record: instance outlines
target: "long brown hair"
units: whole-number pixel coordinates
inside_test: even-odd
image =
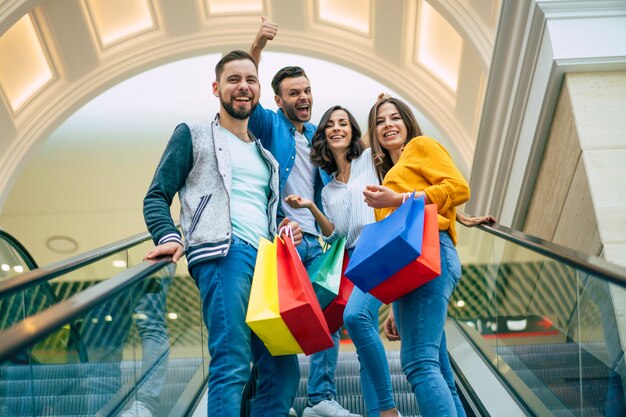
[[[388,151],[381,146],[378,140],[376,129],[376,122],[378,110],[380,106],[386,103],[391,103],[397,108],[398,112],[407,128],[407,137],[404,143],[405,146],[409,141],[418,136],[422,136],[421,128],[411,110],[406,104],[397,98],[391,97],[379,100],[374,104],[369,113],[368,120],[368,132],[370,139],[370,145],[372,149],[372,155],[373,161],[380,183],[382,184],[385,176],[394,164]]]

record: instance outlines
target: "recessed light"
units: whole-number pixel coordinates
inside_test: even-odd
[[[47,248],[53,252],[63,254],[67,254],[75,252],[79,248],[78,244],[76,240],[68,236],[56,235],[49,238],[46,243]]]

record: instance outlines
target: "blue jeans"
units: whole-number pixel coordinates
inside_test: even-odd
[[[440,234],[441,252],[441,275],[393,303],[394,313],[401,339],[401,360],[404,371],[414,391],[423,417],[465,417],[466,415],[455,387],[453,373],[448,356],[444,331],[449,299],[461,276],[461,265],[455,248],[448,233],[443,230]]]
[[[192,267],[191,273],[197,283],[202,300],[203,318],[208,330],[208,347],[211,358],[209,367],[208,400],[209,415],[213,417],[231,417],[240,415],[242,390],[250,375],[250,363],[251,357],[259,371],[257,390],[251,413],[252,417],[287,415],[295,396],[300,376],[297,355],[271,356],[260,339],[253,334],[245,322],[247,307],[257,252],[255,248],[237,237],[233,237],[228,256],[207,261]]]
[[[308,399],[311,404],[315,404],[328,399],[333,399],[337,397],[336,387],[334,377],[338,356],[340,336],[340,329],[332,335],[334,346],[323,351],[314,354],[310,356],[310,372],[308,382]],[[322,253],[322,249],[318,237],[307,233],[305,233],[301,244],[296,247],[305,267],[309,269]]]
[[[382,302],[370,294],[362,291],[355,286],[344,311],[344,324],[356,348],[360,364],[360,372],[363,395],[369,417],[378,417],[380,411],[391,409],[395,407],[393,396],[388,363],[385,351],[380,336],[378,324],[379,320],[378,313]]]

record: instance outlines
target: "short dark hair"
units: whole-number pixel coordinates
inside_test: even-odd
[[[232,61],[241,60],[248,60],[252,61],[258,72],[258,66],[256,62],[252,56],[248,53],[244,51],[240,50],[233,50],[222,57],[215,67],[215,71],[216,81],[218,81],[223,71],[226,64]]]
[[[326,139],[325,130],[328,123],[333,112],[339,110],[345,111],[348,116],[348,119],[351,126],[352,134],[349,148],[345,158],[349,162],[359,157],[363,151],[363,146],[361,142],[361,132],[357,122],[353,115],[345,108],[339,105],[337,105],[328,109],[322,116],[317,129],[312,140],[312,147],[310,153],[310,159],[313,164],[323,169],[330,175],[337,170],[337,164],[328,146]]]
[[[280,96],[280,85],[282,81],[286,78],[294,78],[303,76],[308,79],[308,77],[305,72],[303,68],[296,66],[289,66],[281,69],[276,73],[272,80],[271,85],[273,90],[276,95]]]
[[[378,141],[376,129],[376,122],[378,110],[382,104],[389,103],[393,104],[397,109],[407,129],[407,137],[405,140],[405,145],[414,138],[422,135],[421,129],[413,113],[407,104],[396,98],[391,97],[379,100],[371,108],[368,118],[368,131],[370,139],[371,152],[374,165],[381,185],[386,174],[394,164],[388,151],[382,147]]]

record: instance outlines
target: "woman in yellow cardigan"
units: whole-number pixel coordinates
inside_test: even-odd
[[[467,183],[442,145],[433,139],[422,135],[420,128],[408,106],[399,100],[391,97],[378,100],[370,112],[368,120],[373,159],[381,185],[367,186],[363,193],[367,204],[374,208],[377,221],[402,204],[407,195],[412,192],[425,197],[427,203],[437,204],[441,249],[441,275],[393,303],[393,308],[385,324],[385,331],[390,341],[402,338],[401,357],[403,369],[415,393],[422,417],[462,417],[466,416],[455,387],[452,370],[447,353],[444,329],[449,299],[461,276],[461,266],[455,247],[457,237],[455,227],[456,207],[469,199],[470,191]]]

